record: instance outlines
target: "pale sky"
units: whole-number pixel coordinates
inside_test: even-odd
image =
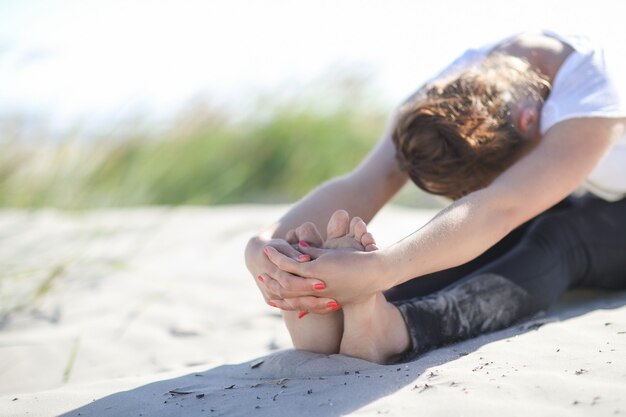
[[[108,121],[136,111],[160,115],[169,115],[191,98],[203,95],[235,111],[257,93],[303,88],[335,68],[352,68],[373,76],[372,82],[381,94],[380,101],[391,104],[399,101],[466,48],[494,41],[515,32],[545,27],[568,33],[584,32],[621,52],[626,38],[626,3],[618,0],[580,1],[529,0],[518,2],[495,0],[484,1],[314,0],[226,0],[222,1],[144,0],[0,0],[0,114],[21,113],[44,115],[61,127],[78,120]]]

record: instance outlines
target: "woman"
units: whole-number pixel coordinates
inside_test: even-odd
[[[381,363],[406,360],[442,344],[502,328],[548,307],[568,288],[577,285],[606,288],[626,288],[626,105],[620,98],[601,50],[584,39],[545,32],[519,34],[500,42],[464,54],[400,105],[380,143],[352,173],[324,184],[300,201],[278,222],[250,240],[246,250],[246,262],[267,302],[281,309],[296,348],[325,353],[341,353]],[[388,248],[377,250],[364,225],[410,178],[423,190],[455,200],[426,225]],[[328,225],[327,250],[310,246],[324,244],[316,233],[338,208],[348,211],[335,214]],[[588,192],[584,197],[569,196],[579,187]],[[368,251],[331,249],[347,246]],[[356,217],[348,226],[347,212]]]

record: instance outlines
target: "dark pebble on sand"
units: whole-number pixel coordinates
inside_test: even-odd
[[[259,361],[252,363],[250,366],[251,369],[255,369],[261,366],[264,362],[264,360],[259,360]]]

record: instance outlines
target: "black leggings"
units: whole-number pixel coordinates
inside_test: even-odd
[[[385,293],[386,298],[398,307],[406,323],[413,346],[403,355],[402,360],[410,360],[422,353],[439,346],[503,328],[547,308],[569,288],[579,286],[609,289],[626,289],[626,199],[612,203],[589,197],[577,198],[571,197],[521,226],[476,259],[461,266],[416,278],[391,289]]]

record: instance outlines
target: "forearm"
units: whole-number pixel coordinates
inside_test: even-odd
[[[323,236],[326,231],[326,225],[333,212],[339,209],[345,209],[353,216],[359,216],[368,222],[386,201],[393,190],[371,194],[364,191],[357,180],[349,176],[343,176],[327,182],[320,186],[298,202],[277,222],[262,230],[250,239],[246,248],[245,258],[249,268],[257,262],[253,261],[259,257],[264,245],[272,239],[284,239],[288,230],[296,228],[306,222],[313,222]]]
[[[428,224],[399,242],[381,251],[380,254],[384,272],[385,290],[419,276],[460,265],[473,259],[495,244],[516,226],[513,222],[514,217],[509,208],[484,193],[478,192],[454,203],[434,217]]]
[[[336,178],[317,188],[293,206],[274,226],[272,237],[283,237],[288,230],[295,228],[306,222],[313,222],[325,239],[327,221],[336,210],[342,209],[348,211],[351,217],[357,216],[362,218],[365,222],[369,222],[387,200],[389,195],[380,196],[370,193],[353,178],[349,175]]]
[[[357,216],[362,218],[367,224],[380,209],[408,180],[407,174],[400,170],[396,158],[396,149],[391,139],[391,135],[395,125],[395,115],[392,116],[386,130],[377,145],[352,172],[328,181],[311,192],[297,203],[276,223],[266,230],[264,236],[279,238],[284,237],[287,231],[297,227],[306,222],[313,222],[325,239],[326,225],[331,215],[337,210],[342,209],[348,211],[351,217]]]

